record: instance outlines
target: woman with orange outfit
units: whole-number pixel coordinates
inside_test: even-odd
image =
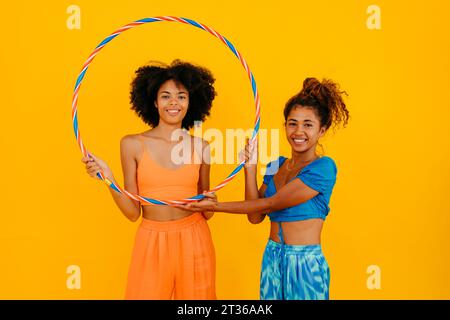
[[[137,70],[131,88],[131,100],[132,108],[142,120],[152,128],[142,133],[126,135],[121,139],[120,146],[125,190],[149,198],[164,200],[173,200],[187,198],[209,190],[210,184],[209,148],[207,142],[199,138],[191,136],[187,130],[194,126],[194,121],[203,121],[209,114],[216,93],[213,85],[215,80],[210,71],[202,67],[175,60],[172,64],[143,66]],[[129,270],[125,299],[216,299],[215,286],[215,252],[207,220],[214,214],[207,212],[188,212],[171,206],[153,205],[136,201],[109,188],[114,201],[125,216],[133,222],[143,216],[137,232]],[[96,178],[97,172],[101,170],[109,180],[116,182],[107,163],[95,156],[82,158],[89,176]],[[215,196],[208,194],[209,200],[216,201]],[[182,161],[176,160],[175,157],[182,157]]]

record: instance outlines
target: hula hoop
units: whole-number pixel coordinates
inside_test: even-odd
[[[201,23],[185,18],[170,16],[158,16],[137,20],[123,26],[115,31],[103,40],[93,51],[83,65],[82,69],[77,78],[73,94],[72,103],[72,120],[74,132],[79,147],[84,157],[91,156],[82,140],[79,128],[77,114],[78,97],[81,84],[89,66],[102,48],[108,43],[123,32],[134,27],[147,23],[164,21],[171,22],[178,22],[199,28],[211,34],[223,42],[232,52],[241,63],[244,68],[251,83],[255,106],[256,111],[255,116],[254,128],[250,143],[253,143],[256,138],[260,125],[260,101],[255,79],[248,65],[243,57],[230,41],[213,29]],[[113,189],[118,192],[126,195],[132,199],[137,201],[159,205],[183,204],[200,200],[206,197],[202,194],[188,198],[176,200],[161,200],[144,197],[127,191],[104,176],[103,172],[99,171],[96,175]],[[233,179],[245,164],[245,159],[220,183],[207,192],[214,192],[221,189]]]

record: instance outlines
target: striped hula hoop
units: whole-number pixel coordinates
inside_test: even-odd
[[[170,22],[178,22],[199,28],[209,33],[220,40],[224,44],[228,47],[240,62],[244,68],[251,83],[256,112],[255,117],[253,133],[249,142],[254,143],[260,126],[260,101],[255,79],[247,63],[243,57],[230,41],[213,29],[201,23],[185,18],[170,16],[160,16],[141,19],[122,26],[107,37],[93,50],[84,64],[77,78],[73,94],[72,103],[72,120],[74,132],[79,147],[84,157],[91,155],[84,144],[80,133],[77,114],[78,97],[81,84],[89,67],[93,60],[102,48],[108,43],[123,32],[127,30],[146,23],[165,21]],[[184,204],[200,200],[206,197],[202,194],[183,199],[173,200],[161,200],[148,198],[129,192],[110,180],[100,171],[96,175],[113,189],[118,192],[126,195],[132,199],[137,201],[159,205]],[[233,179],[246,163],[244,159],[224,180],[207,192],[214,192],[221,189]]]

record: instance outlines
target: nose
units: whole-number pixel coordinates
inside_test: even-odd
[[[304,132],[304,130],[302,126],[297,126],[297,127],[294,133],[297,135],[303,134]]]

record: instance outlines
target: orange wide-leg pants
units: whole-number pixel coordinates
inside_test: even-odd
[[[129,271],[125,299],[130,300],[180,299],[185,300],[210,299],[216,299],[215,288],[215,252],[209,228],[205,218],[201,213],[195,213],[187,217],[177,220],[160,222],[143,218],[137,230]]]

